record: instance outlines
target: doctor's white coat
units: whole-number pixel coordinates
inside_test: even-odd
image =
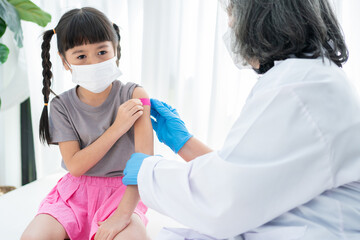
[[[222,239],[239,236],[235,239],[256,240],[278,240],[301,239],[311,240],[360,239],[360,158],[360,104],[357,92],[351,85],[342,70],[326,59],[288,59],[277,63],[274,67],[261,77],[253,88],[239,117],[230,131],[222,149],[197,158],[188,163],[169,160],[156,156],[145,159],[139,173],[138,180],[141,199],[147,206],[156,210],[203,234]]]

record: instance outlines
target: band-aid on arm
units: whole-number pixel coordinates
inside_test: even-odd
[[[146,105],[151,106],[151,103],[149,98],[139,98],[143,105]]]

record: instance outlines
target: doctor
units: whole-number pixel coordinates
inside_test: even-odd
[[[124,184],[138,185],[141,198],[147,206],[178,221],[195,231],[167,230],[174,234],[172,239],[234,239],[257,240],[319,240],[360,239],[360,100],[340,66],[348,59],[348,52],[338,23],[327,0],[230,0],[228,7],[230,31],[230,44],[236,64],[250,65],[261,75],[251,92],[241,113],[228,135],[222,149],[213,151],[190,134],[174,108],[160,101],[152,99],[153,127],[160,141],[166,144],[183,158],[184,162],[172,161],[160,156],[150,156],[139,153],[134,153],[125,168]]]

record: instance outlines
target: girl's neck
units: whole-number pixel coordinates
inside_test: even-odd
[[[79,99],[84,103],[91,106],[96,107],[97,107],[103,104],[109,95],[112,88],[112,84],[110,84],[103,92],[99,93],[94,93],[82,87],[81,86],[77,87],[76,92]]]

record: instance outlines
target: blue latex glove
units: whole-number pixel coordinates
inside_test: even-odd
[[[139,170],[142,164],[144,159],[150,156],[150,155],[145,154],[141,153],[134,153],[130,156],[132,157],[127,161],[126,166],[123,172],[124,174],[124,176],[122,180],[123,184],[127,186],[128,185],[137,185],[137,179]]]
[[[151,99],[151,114],[155,119],[151,119],[153,128],[156,132],[158,138],[160,142],[164,143],[172,149],[176,154],[183,146],[193,135],[189,133],[186,127],[184,122],[180,119],[179,115],[176,110],[169,105],[163,102],[156,99]]]

